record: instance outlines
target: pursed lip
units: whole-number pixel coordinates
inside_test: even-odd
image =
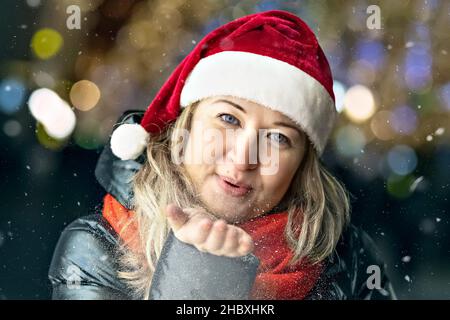
[[[219,175],[216,175],[218,182],[218,183],[223,190],[228,194],[236,197],[240,197],[245,195],[251,191],[252,189],[251,185],[249,185],[239,181],[237,181],[231,178]]]
[[[248,189],[252,189],[252,186],[248,184],[235,180],[235,179],[224,176],[218,175],[220,178],[236,186]]]

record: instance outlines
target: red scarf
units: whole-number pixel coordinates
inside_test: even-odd
[[[284,232],[288,215],[286,211],[262,216],[238,225],[251,236],[255,244],[254,254],[259,258],[260,263],[254,285],[249,299],[280,300],[303,299],[313,287],[323,270],[323,263],[313,265],[308,263],[305,259],[293,265],[287,265],[293,254],[285,241]],[[129,223],[133,211],[125,209],[112,195],[108,194],[104,197],[103,216],[131,249],[138,250],[140,246],[133,235],[138,231],[136,223]]]

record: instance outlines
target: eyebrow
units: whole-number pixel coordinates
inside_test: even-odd
[[[297,131],[300,137],[302,137],[303,134],[301,130],[295,125],[293,125],[288,123],[280,122],[276,122],[272,124],[277,125],[291,128]]]
[[[231,101],[223,99],[220,99],[213,101],[213,103],[217,103],[222,102],[229,104],[234,107],[238,109],[244,113],[246,113],[245,109],[241,106]]]
[[[303,135],[302,131],[295,125],[294,125],[287,123],[278,121],[278,122],[273,123],[273,125],[283,126],[286,127],[291,128],[297,131],[300,137],[304,136]],[[234,107],[238,109],[244,113],[246,113],[245,109],[241,106],[231,101],[224,99],[219,99],[212,102],[215,103],[219,103],[221,102],[229,104]]]

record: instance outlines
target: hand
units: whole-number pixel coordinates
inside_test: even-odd
[[[235,257],[243,256],[253,251],[254,246],[253,241],[249,234],[239,227],[226,223],[224,219],[213,220],[203,209],[191,208],[182,209],[174,204],[171,204],[166,207],[166,212],[169,224],[173,231],[175,236],[180,240],[191,245],[195,246],[198,250],[220,256]]]

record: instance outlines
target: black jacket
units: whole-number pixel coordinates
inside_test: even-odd
[[[124,281],[117,276],[119,236],[100,213],[78,218],[64,229],[55,249],[48,276],[53,287],[52,299],[140,299],[131,294]],[[255,278],[259,262],[253,254],[238,258],[223,257],[201,252],[194,247],[180,241],[170,232],[157,265],[150,291],[150,299],[247,299]],[[386,274],[385,266],[375,245],[369,236],[362,230],[350,224],[344,231],[333,255],[326,259],[324,271],[306,299],[395,299],[395,294]],[[129,209],[132,195],[130,184],[131,178],[141,165],[143,159],[123,161],[115,157],[107,144],[102,153],[96,167],[96,176],[99,183],[123,205]],[[126,112],[119,122],[137,123],[142,116],[142,111]],[[372,283],[374,271],[369,266],[375,266],[379,272],[380,286],[370,289],[367,282]]]

